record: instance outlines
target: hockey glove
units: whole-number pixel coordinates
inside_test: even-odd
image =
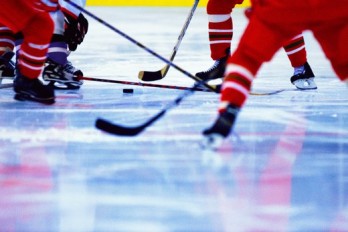
[[[82,13],[81,12],[77,18],[76,18],[66,15],[65,18],[66,26],[64,34],[65,39],[68,45],[70,51],[74,51],[76,50],[78,45],[82,43],[86,34],[87,34],[88,28],[88,20],[84,17]]]

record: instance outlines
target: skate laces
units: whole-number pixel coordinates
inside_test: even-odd
[[[66,61],[68,62],[65,64],[63,68],[65,72],[67,72],[74,75],[76,71],[77,72],[78,71],[72,64],[70,61]]]
[[[215,62],[208,70],[204,71],[204,73],[210,73],[211,72],[219,66],[221,62],[221,59],[217,60]]]
[[[304,65],[297,67],[295,67],[294,71],[294,75],[299,75],[304,74],[306,70]]]
[[[77,79],[79,79],[79,77],[83,76],[83,75],[82,71],[73,66],[71,62],[70,61],[66,61],[68,62],[64,65],[64,72],[74,80],[77,81],[81,82],[82,81]]]
[[[71,62],[70,61],[66,61],[68,62],[64,65],[63,69],[66,77],[65,78],[74,82],[74,84],[82,85],[83,81],[79,79],[83,76],[83,75],[82,71],[73,66]]]

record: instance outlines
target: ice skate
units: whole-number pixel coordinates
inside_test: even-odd
[[[229,58],[230,51],[229,48],[226,52],[226,56],[223,57],[215,61],[215,62],[212,67],[211,66],[208,70],[196,73],[196,76],[203,80],[212,80],[224,77],[225,69],[228,58]]]
[[[308,90],[317,89],[317,86],[315,82],[314,83],[314,78],[315,76],[311,68],[307,62],[306,62],[303,67],[303,69],[293,75],[290,80],[292,84],[296,86],[296,88],[303,90]]]
[[[206,150],[215,150],[220,147],[224,139],[228,136],[230,132],[233,127],[237,115],[240,109],[236,107],[231,105],[228,105],[225,111],[219,115],[214,124],[209,128],[203,131],[203,134],[204,138],[201,144],[201,147]]]
[[[1,56],[0,57],[0,84],[1,84],[3,79],[14,79],[15,75],[15,65],[13,61],[11,60],[14,55],[15,54],[11,51],[7,51]]]
[[[55,101],[54,90],[52,86],[44,85],[40,80],[36,79],[31,79],[19,74],[15,77],[14,83],[15,99],[18,100],[22,101],[27,100],[34,101],[46,104],[53,104]]]
[[[67,62],[64,66],[57,63],[49,59],[47,59],[43,72],[43,78],[44,80],[49,82],[50,85],[54,85],[56,88],[63,89],[79,89],[83,82],[82,80],[79,80],[83,75],[82,71],[77,69],[73,66],[72,66],[71,62]]]

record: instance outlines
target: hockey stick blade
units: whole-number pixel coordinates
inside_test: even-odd
[[[145,123],[139,126],[133,127],[127,127],[115,124],[103,119],[99,118],[97,119],[95,124],[96,128],[97,128],[101,130],[114,135],[127,136],[135,136],[142,132],[142,131],[153,123],[159,118],[165,114],[166,110],[162,110],[159,114],[155,115],[155,116]]]
[[[138,75],[138,78],[143,81],[147,82],[147,81],[151,82],[149,81],[155,81],[160,80],[164,78],[164,75],[162,73],[163,69],[156,71],[140,71]]]
[[[178,37],[178,39],[174,47],[171,55],[169,61],[173,62],[174,59],[181,43],[192,18],[197,7],[199,2],[199,0],[195,0],[193,5],[189,13]],[[170,65],[166,64],[163,68],[157,71],[140,71],[138,75],[138,78],[143,81],[147,82],[148,81],[155,81],[163,79],[166,75],[170,67]]]
[[[105,132],[115,135],[130,136],[134,136],[138,134],[144,129],[143,127],[127,128],[114,124],[106,120],[99,118],[96,120],[95,127]]]
[[[160,118],[165,115],[166,112],[171,109],[180,104],[181,101],[185,98],[194,93],[194,89],[201,85],[204,81],[196,83],[195,83],[193,87],[187,90],[173,101],[170,103],[158,113],[144,123],[138,126],[132,127],[128,127],[115,124],[103,119],[99,118],[97,119],[95,124],[96,128],[109,133],[111,134],[123,136],[133,136],[137,135],[143,131],[146,128],[151,125]]]

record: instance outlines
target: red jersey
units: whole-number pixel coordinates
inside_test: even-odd
[[[46,11],[56,11],[58,8],[58,0],[34,0],[35,4],[35,8],[39,10]]]
[[[58,0],[15,0],[17,1],[11,0],[0,0],[0,23],[7,26],[15,33],[24,29],[28,21],[35,15],[40,11],[52,11],[58,9]]]

